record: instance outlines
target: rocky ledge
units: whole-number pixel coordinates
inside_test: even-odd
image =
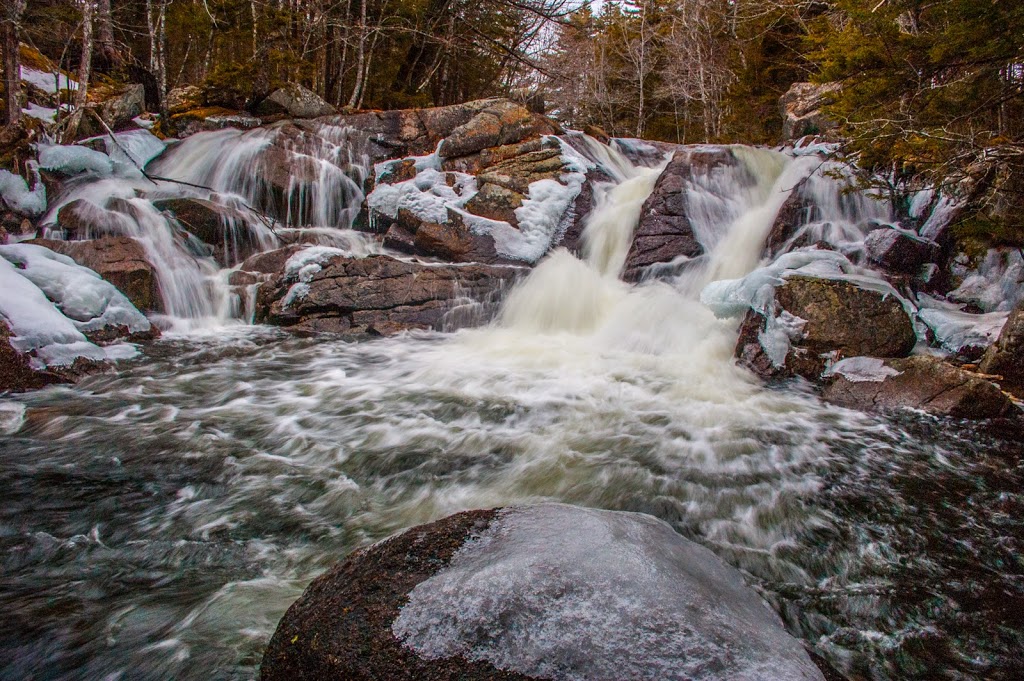
[[[486,319],[509,286],[525,271],[521,268],[480,265],[457,265],[400,260],[386,255],[373,255],[358,259],[315,248],[304,251],[292,251],[281,273],[259,287],[256,305],[256,321],[307,331],[360,334],[389,335],[403,330],[453,328],[469,321]],[[267,253],[261,260],[273,260]]]
[[[679,536],[669,525],[643,514],[591,510],[556,504],[464,512],[408,531],[357,552],[313,582],[284,615],[265,653],[261,668],[262,681],[317,679],[414,679],[418,681],[562,679],[626,679],[645,680],[758,679],[819,680],[840,678],[831,671],[823,676],[801,643],[787,633],[778,617],[738,573],[706,549]]]

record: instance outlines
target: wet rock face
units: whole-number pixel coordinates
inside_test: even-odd
[[[643,205],[632,245],[626,260],[623,276],[626,281],[636,281],[642,276],[644,268],[657,263],[666,263],[680,256],[695,257],[704,252],[694,233],[688,214],[687,188],[696,175],[708,175],[718,167],[736,165],[738,161],[727,148],[699,148],[677,150],[671,161],[658,179],[652,192]]]
[[[864,242],[866,252],[871,262],[891,273],[909,275],[918,274],[924,264],[933,261],[938,254],[938,245],[901,230],[884,228],[869,232]]]
[[[775,366],[769,359],[759,338],[766,328],[766,318],[756,311],[750,311],[743,323],[735,354],[744,364],[763,377],[780,377],[798,375],[813,381],[818,380],[829,359],[859,356],[884,357],[906,357],[916,344],[916,336],[911,319],[898,299],[880,292],[861,288],[849,282],[791,275],[775,292],[776,312],[784,312],[803,322],[797,338],[791,339],[791,347],[781,367]]]
[[[235,265],[252,255],[262,250],[262,244],[249,227],[245,218],[237,211],[209,200],[193,198],[179,198],[154,201],[154,206],[160,210],[170,212],[185,229],[203,243],[211,247],[211,254],[222,267],[229,267]]]
[[[355,553],[345,561],[314,581],[286,613],[265,652],[260,671],[262,681],[296,681],[330,679],[349,679],[356,681],[375,679],[415,679],[425,681],[455,680],[474,681],[521,681],[529,677],[499,670],[486,662],[471,662],[463,659],[448,661],[426,661],[401,645],[391,632],[391,625],[405,602],[409,591],[447,565],[457,550],[469,539],[485,530],[497,512],[492,510],[465,512],[416,528]]]
[[[475,301],[486,307],[496,304],[503,291],[524,272],[521,268],[480,265],[430,265],[400,261],[387,256],[378,255],[359,259],[339,256],[329,260],[305,283],[283,275],[260,287],[257,300],[256,321],[304,330],[340,333],[389,335],[405,329],[430,329],[442,326],[447,313],[457,305]]]
[[[1010,415],[1016,411],[1008,397],[993,383],[956,367],[937,357],[925,356],[915,356],[899,359],[884,360],[884,367],[892,371],[876,380],[865,380],[838,374],[829,379],[822,394],[824,399],[842,406],[865,410],[890,410],[902,408],[918,409],[933,414],[957,418],[980,419],[997,418]]]
[[[998,382],[1005,389],[1019,397],[1024,396],[1024,304],[1020,304],[1010,314],[995,344],[987,350],[980,367],[982,373],[1000,376]]]
[[[113,236],[85,241],[58,241],[37,239],[30,242],[37,244],[69,257],[77,263],[94,271],[124,294],[138,310],[161,312],[163,307],[156,276],[142,246],[133,238],[121,236]]]
[[[365,679],[613,679],[658,680],[763,679],[822,680],[822,676],[801,645],[786,632],[778,619],[739,574],[707,550],[678,536],[667,524],[642,514],[590,510],[557,504],[460,513],[412,530],[357,552],[314,582],[284,616],[264,655],[260,678],[265,680],[326,678]]]
[[[807,180],[801,180],[793,190],[778,212],[766,240],[764,257],[772,260],[784,251],[787,244],[797,233],[800,227],[808,223],[815,208],[813,202],[802,195],[802,190]],[[809,245],[803,238],[795,240],[787,250]]]

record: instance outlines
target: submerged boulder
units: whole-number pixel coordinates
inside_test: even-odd
[[[865,357],[851,358],[838,363],[829,370],[827,383],[822,394],[823,398],[839,405],[858,409],[889,410],[904,408],[921,410],[932,414],[957,418],[980,419],[1005,417],[1016,411],[1008,397],[993,383],[932,356],[915,356],[905,358],[884,360]]]
[[[742,363],[763,377],[802,376],[810,380],[817,380],[830,360],[856,356],[903,357],[909,355],[916,343],[916,336],[911,318],[898,298],[880,291],[861,287],[849,281],[790,275],[775,290],[771,308],[774,315],[772,322],[761,312],[750,310],[743,322],[735,353]]]
[[[256,307],[256,321],[305,330],[341,333],[386,335],[409,329],[429,329],[443,327],[448,312],[460,305],[495,306],[503,291],[522,274],[521,268],[480,265],[434,265],[402,261],[383,255],[354,258],[343,255],[338,250],[314,247],[290,256],[281,275],[260,287]]]
[[[824,679],[801,643],[786,632],[780,620],[739,574],[708,550],[679,536],[669,525],[643,514],[592,510],[557,504],[465,512],[413,529],[362,550],[314,581],[283,617],[265,653],[260,671],[263,681],[328,678],[453,680],[494,679],[623,679],[659,681],[717,679],[777,679],[817,681]]]
[[[631,248],[627,256],[623,276],[628,281],[639,280],[645,268],[658,263],[667,263],[680,256],[695,257],[704,252],[694,232],[689,216],[688,188],[698,175],[708,176],[718,168],[737,165],[738,161],[727,147],[697,147],[678,150],[658,179],[652,192],[643,205]]]

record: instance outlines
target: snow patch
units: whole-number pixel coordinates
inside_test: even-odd
[[[79,84],[74,80],[68,78],[65,74],[60,73],[56,76],[52,73],[45,72],[31,67],[21,66],[21,80],[30,84],[36,88],[50,94],[55,94],[60,90],[77,90]]]
[[[17,273],[34,284],[47,298],[55,303],[65,317],[69,319],[80,332],[89,333],[108,327],[124,327],[133,333],[150,330],[150,322],[120,291],[91,270],[79,265],[69,258],[37,245],[28,244],[0,245],[0,256],[17,268]]]
[[[34,103],[30,102],[27,107],[22,110],[25,115],[47,123],[51,123],[55,122],[57,112],[57,108],[49,108],[38,105]]]

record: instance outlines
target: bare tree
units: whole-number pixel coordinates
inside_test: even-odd
[[[22,116],[21,105],[20,54],[19,52],[21,21],[26,5],[26,0],[5,0],[0,18],[0,30],[2,30],[2,43],[4,74],[6,97],[6,125],[13,126],[19,124]]]
[[[93,20],[94,0],[82,0],[82,52],[78,72],[78,83],[74,103],[77,108],[81,108],[87,103],[88,89],[91,67],[93,36]]]

